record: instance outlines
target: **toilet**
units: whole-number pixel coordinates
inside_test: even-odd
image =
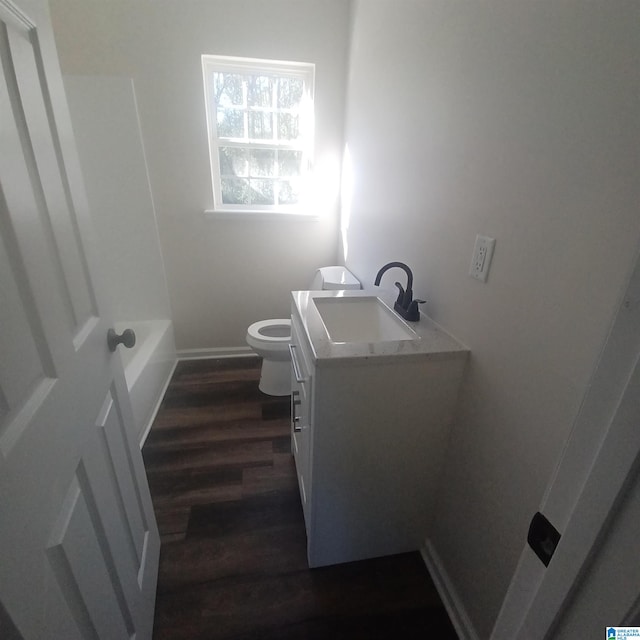
[[[289,346],[291,338],[291,322],[290,318],[259,320],[248,327],[246,339],[247,343],[263,360],[259,388],[265,394],[275,396],[285,396],[291,394],[291,379]],[[329,266],[320,268],[316,271],[309,290],[334,290],[361,289],[361,282],[344,266]]]

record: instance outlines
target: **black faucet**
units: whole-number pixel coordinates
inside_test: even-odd
[[[406,264],[399,262],[390,262],[382,267],[378,272],[374,281],[375,286],[379,286],[383,274],[389,269],[395,267],[403,269],[407,275],[407,284],[406,291],[399,282],[394,282],[399,291],[399,295],[394,305],[394,309],[400,316],[409,321],[415,322],[420,320],[420,314],[418,306],[426,301],[418,299],[413,300],[413,294],[412,290],[413,280],[413,275],[411,270]]]

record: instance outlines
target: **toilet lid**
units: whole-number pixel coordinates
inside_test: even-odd
[[[255,339],[260,340],[264,340],[276,342],[290,342],[291,338],[291,319],[270,319],[257,322],[249,326],[248,330],[248,334]]]

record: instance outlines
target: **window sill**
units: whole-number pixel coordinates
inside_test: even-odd
[[[271,211],[239,210],[228,211],[207,209],[203,212],[207,219],[246,220],[277,221],[318,221],[320,216],[313,214],[307,214],[298,212],[270,210]]]

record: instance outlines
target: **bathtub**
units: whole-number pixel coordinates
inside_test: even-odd
[[[171,320],[150,320],[146,321],[118,322],[114,325],[118,334],[127,328],[132,328],[136,335],[136,344],[132,349],[121,348],[117,349],[123,364],[126,382],[131,400],[137,436],[142,447],[176,365],[176,353]]]

